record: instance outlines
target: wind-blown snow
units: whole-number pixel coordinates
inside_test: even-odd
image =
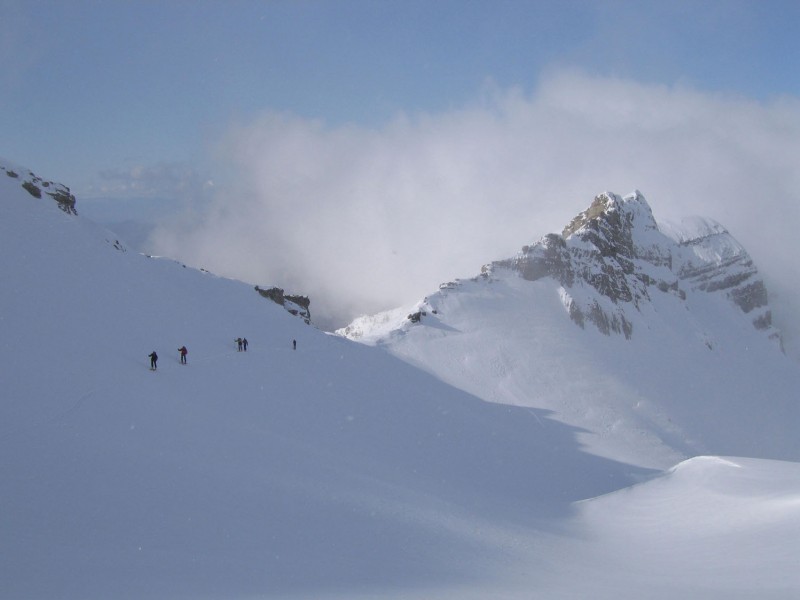
[[[503,399],[526,380],[510,377],[533,358],[555,379],[582,361],[561,355],[569,340],[538,354],[536,344],[572,330],[542,317],[564,311],[557,296],[541,295],[548,313],[528,312],[529,325],[551,337],[530,335],[531,352],[497,337],[493,358],[479,368],[475,354],[453,355],[449,376],[439,379],[380,350],[324,334],[256,294],[252,286],[128,251],[113,233],[60,210],[50,198],[33,198],[19,186],[27,171],[15,168],[18,179],[0,173],[0,363],[2,370],[0,413],[0,598],[568,598],[584,595],[593,577],[592,597],[729,597],[758,589],[767,595],[800,591],[795,568],[788,564],[798,533],[800,470],[795,464],[760,460],[692,461],[654,479],[646,466],[671,466],[680,455],[645,426],[621,456],[639,451],[652,460],[620,461],[585,450],[586,435],[552,409],[486,402],[474,394],[486,389],[484,377],[508,374],[496,391]],[[463,323],[438,320],[427,326],[431,342],[481,337]],[[511,293],[514,304],[530,299],[509,280],[506,287],[475,287],[485,311],[499,310],[498,293]],[[598,377],[600,369],[586,362],[561,401],[580,399],[591,391],[583,377]],[[712,527],[720,498],[733,528]],[[158,372],[149,372],[147,355],[156,349],[160,356]],[[237,352],[233,339],[244,334],[251,343],[247,352]],[[188,366],[179,365],[177,347],[188,347]],[[684,569],[681,578],[668,578],[668,567]],[[595,420],[618,428],[615,419],[600,415]],[[586,346],[584,359],[600,348],[595,341]],[[642,424],[659,419],[643,410]],[[588,398],[574,410],[587,410]]]

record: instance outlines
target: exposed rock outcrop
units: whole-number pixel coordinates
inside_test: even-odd
[[[265,289],[255,286],[255,290],[263,297],[267,298],[282,306],[290,313],[303,319],[309,325],[311,321],[310,308],[310,300],[308,297],[299,295],[286,295],[283,289],[276,287]]]
[[[26,190],[29,194],[35,198],[40,199],[43,193],[55,200],[61,210],[72,215],[77,215],[75,196],[71,193],[69,188],[64,185],[44,180],[28,170],[9,167],[0,164],[0,169],[9,177],[20,180],[21,187]]]

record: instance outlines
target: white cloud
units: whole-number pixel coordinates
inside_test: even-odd
[[[558,231],[599,192],[609,190],[624,194],[638,188],[646,195],[657,218],[675,218],[696,213],[722,222],[750,251],[766,274],[785,315],[800,308],[800,272],[791,252],[800,223],[800,177],[795,160],[800,154],[800,102],[792,97],[765,103],[682,88],[639,84],[633,81],[590,77],[578,72],[557,72],[545,79],[533,94],[487,87],[476,104],[443,114],[400,115],[382,128],[336,127],[286,114],[266,113],[251,122],[232,127],[221,148],[221,159],[237,176],[235,183],[216,186],[216,200],[200,216],[162,228],[155,239],[162,253],[254,283],[276,285],[312,296],[312,312],[323,325],[342,324],[352,317],[418,299],[449,278],[475,275],[483,263],[507,256],[550,231]]]

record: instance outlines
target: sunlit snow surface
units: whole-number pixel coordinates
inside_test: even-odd
[[[580,368],[572,388],[540,408],[483,401],[483,373],[516,373],[526,358],[494,337],[498,357],[477,371],[464,362],[458,388],[384,352],[317,331],[255,293],[254,287],[125,250],[124,240],[82,218],[65,214],[48,198],[36,199],[20,188],[20,180],[0,173],[0,374],[0,598],[555,598],[794,597],[800,590],[793,554],[798,536],[800,476],[797,464],[765,460],[699,458],[662,473],[645,467],[673,465],[677,445],[657,442],[666,425],[648,428],[658,413],[640,419],[641,445],[629,435],[623,443],[589,445],[598,432],[581,431],[564,419],[571,398],[582,415],[586,409],[584,375],[597,377],[602,368],[557,356],[570,342],[565,337],[542,366],[556,379],[568,367]],[[534,318],[539,330],[592,340],[590,332]],[[457,339],[457,323],[442,323],[429,335]],[[606,363],[630,361],[618,346],[606,351]],[[248,353],[237,353],[233,339],[244,334],[250,342]],[[745,429],[754,409],[725,423]],[[147,355],[156,349],[160,356],[158,372],[149,372]],[[557,294],[547,297],[547,314],[562,310]],[[629,457],[638,447],[647,460],[613,460],[612,454]],[[189,348],[188,365],[179,365],[177,347]],[[599,341],[588,341],[585,353],[596,358]],[[509,390],[526,383],[507,378]]]

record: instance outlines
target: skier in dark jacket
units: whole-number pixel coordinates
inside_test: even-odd
[[[235,340],[237,342],[238,350],[238,351],[242,351],[243,347],[243,339],[240,337]]]
[[[245,352],[247,351],[248,343],[247,339],[243,337],[242,341],[243,349]]]
[[[156,370],[157,368],[157,364],[158,356],[155,350],[149,355],[151,366],[151,370]]]
[[[187,364],[187,361],[186,356],[188,352],[188,351],[185,346],[180,347],[178,350],[180,354],[180,360],[181,364]]]

